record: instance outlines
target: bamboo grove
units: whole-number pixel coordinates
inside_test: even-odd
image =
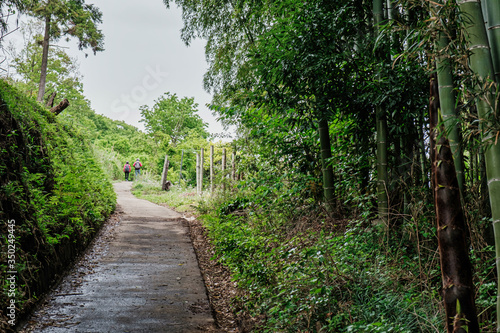
[[[326,214],[335,218],[357,216],[360,201],[372,202],[372,218],[383,224],[389,233],[402,234],[407,223],[423,223],[420,203],[430,203],[438,240],[434,241],[441,254],[442,285],[448,332],[479,332],[479,327],[474,297],[478,281],[468,257],[471,250],[483,253],[485,261],[491,253],[486,250],[489,245],[496,247],[496,257],[500,259],[500,127],[497,109],[500,62],[500,14],[498,1],[355,0],[317,1],[203,0],[189,1],[177,0],[183,11],[184,27],[181,38],[188,44],[195,38],[205,38],[209,67],[205,77],[205,88],[214,94],[212,109],[225,124],[236,125],[241,146],[252,152],[260,167],[276,173],[302,175],[292,180],[304,185],[304,193],[324,204]],[[493,316],[500,311],[489,308],[481,312],[480,323]],[[488,278],[493,279],[500,274],[492,272]]]

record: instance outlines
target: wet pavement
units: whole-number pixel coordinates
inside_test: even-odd
[[[114,185],[119,200],[117,210],[121,211],[120,220],[110,224],[86,255],[64,279],[61,285],[47,297],[45,304],[34,314],[24,332],[41,332],[46,333],[73,332],[97,333],[112,332],[215,332],[214,323],[205,288],[187,229],[181,216],[174,211],[134,197],[130,192],[132,182],[122,182]]]

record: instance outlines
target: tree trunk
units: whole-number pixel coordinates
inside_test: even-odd
[[[477,103],[477,110],[483,137],[485,161],[489,194],[495,239],[496,257],[498,263],[500,259],[500,142],[496,141],[495,131],[491,129],[494,122],[495,113],[492,107],[496,106],[495,91],[495,87],[487,82],[494,79],[494,72],[486,31],[479,1],[458,1],[461,11],[467,17],[463,21],[466,39],[470,53],[470,66],[473,72],[477,75],[479,82],[477,87],[483,94],[479,99]],[[500,282],[500,265],[497,265],[497,310],[497,331],[500,331]]]
[[[468,257],[467,228],[463,213],[453,157],[444,126],[441,121],[439,111],[439,99],[437,83],[433,74],[431,80],[430,121],[431,138],[433,148],[431,152],[433,185],[437,226],[437,233],[443,285],[443,296],[446,315],[446,328],[448,333],[458,332],[479,333],[479,328],[474,300],[474,294],[475,290],[472,277],[472,266]]]
[[[455,106],[456,104],[456,96],[454,88],[452,71],[450,65],[450,60],[446,56],[445,48],[449,46],[449,38],[442,32],[438,35],[437,52],[438,56],[436,57],[437,75],[439,90],[441,113],[448,136],[454,159],[456,173],[461,196],[463,198],[465,180],[464,179],[464,167],[462,151],[460,140],[460,135],[458,127],[458,119]]]
[[[330,139],[328,122],[325,118],[321,118],[319,122],[319,128],[318,126],[321,151],[321,157],[323,180],[323,185],[325,201],[326,207],[329,212],[333,212],[334,204],[334,186],[333,169],[330,163],[331,156],[331,144]]]
[[[49,13],[45,18],[45,28],[44,37],[42,45],[42,59],[40,72],[40,76],[39,89],[37,99],[38,102],[42,102],[45,91],[47,71],[48,61],[49,44],[50,34],[50,26],[51,16]]]

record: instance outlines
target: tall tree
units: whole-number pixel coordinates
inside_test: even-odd
[[[34,16],[43,20],[45,25],[44,36],[42,44],[42,57],[40,73],[40,80],[37,101],[42,102],[45,92],[48,57],[50,41],[56,41],[65,36],[70,36],[78,39],[78,45],[80,50],[91,48],[94,53],[103,50],[103,42],[104,36],[101,31],[97,27],[98,23],[102,23],[102,14],[96,6],[91,4],[86,4],[84,0],[45,0],[36,3],[30,7],[30,11]]]
[[[39,84],[40,62],[42,51],[41,43],[43,31],[43,26],[40,21],[32,20],[22,25],[21,29],[24,40],[24,45],[20,51],[13,53],[14,57],[10,64],[15,73],[16,86],[30,96],[36,96],[36,92]],[[46,89],[51,94],[56,93],[60,96],[63,96],[76,103],[75,94],[76,91],[82,91],[80,76],[78,69],[78,62],[67,54],[63,48],[54,48],[49,51],[47,62]]]

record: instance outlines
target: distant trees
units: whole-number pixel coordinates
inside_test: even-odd
[[[140,107],[141,115],[144,118],[140,121],[145,123],[146,130],[151,134],[160,133],[166,134],[170,136],[173,146],[175,146],[192,132],[204,138],[208,138],[208,133],[206,129],[208,126],[197,113],[198,104],[195,103],[193,98],[184,97],[180,99],[174,94],[167,92],[156,100],[154,105],[151,107],[145,105]]]

